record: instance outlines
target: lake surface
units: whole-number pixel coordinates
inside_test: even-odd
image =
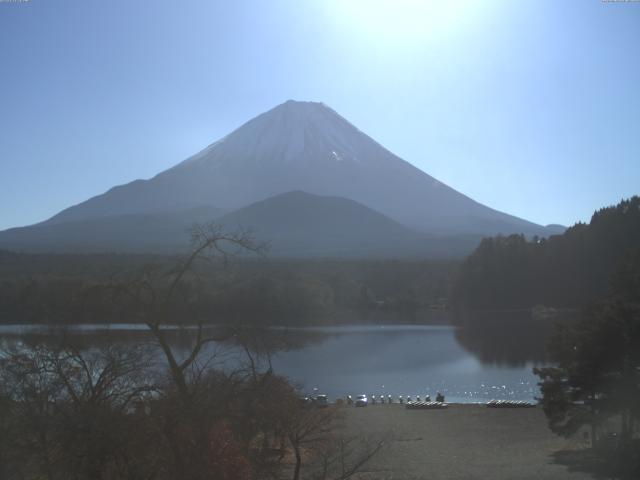
[[[490,399],[512,399],[533,401],[538,394],[537,377],[532,374],[533,363],[529,361],[514,363],[498,363],[482,361],[483,356],[474,354],[460,344],[455,327],[446,326],[396,325],[377,325],[373,326],[341,326],[272,330],[294,340],[283,350],[271,354],[271,362],[275,372],[288,377],[306,393],[311,394],[315,391],[326,394],[332,399],[360,394],[375,395],[410,396],[430,394],[433,400],[437,391],[444,393],[448,402],[484,402]],[[85,326],[71,329],[73,335],[82,337],[87,346],[107,342],[124,342],[132,345],[150,341],[145,327],[137,325]],[[0,339],[2,343],[21,342],[34,343],[55,335],[55,330],[45,330],[37,326],[0,326]],[[216,345],[227,365],[242,361],[242,352],[236,346]],[[190,333],[176,328],[176,337],[171,339],[174,349],[186,352]]]

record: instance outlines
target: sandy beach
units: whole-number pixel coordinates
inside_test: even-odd
[[[588,474],[570,470],[567,466],[557,463],[554,456],[557,452],[582,448],[585,444],[583,439],[565,439],[557,436],[548,429],[545,416],[539,407],[527,409],[490,409],[483,405],[452,405],[446,410],[407,410],[402,405],[371,405],[365,408],[345,407],[347,422],[350,430],[368,436],[389,435],[389,440],[383,450],[367,465],[360,479],[456,480],[461,479],[516,479],[523,480],[566,479],[575,480],[593,478]]]

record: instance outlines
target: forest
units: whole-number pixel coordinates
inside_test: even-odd
[[[452,286],[451,301],[456,308],[469,310],[528,309],[537,306],[560,308],[579,309],[608,294],[610,277],[629,260],[630,256],[640,249],[640,197],[635,196],[614,206],[603,208],[595,212],[588,224],[579,223],[568,229],[564,234],[543,238],[534,237],[529,240],[522,235],[499,236],[483,239],[479,246],[461,265]]]
[[[197,266],[201,281],[198,294],[182,313],[183,322],[190,323],[189,316],[195,313],[210,324],[249,323],[265,325],[284,324],[336,323],[360,321],[368,322],[380,316],[389,322],[396,318],[409,323],[433,316],[444,309],[456,263],[451,261],[367,260],[342,260],[332,259],[302,260],[270,259],[267,251],[263,256],[236,258],[227,262],[211,262]],[[178,256],[128,255],[117,254],[87,255],[26,254],[0,251],[0,324],[32,323],[49,324],[98,323],[126,323],[132,321],[130,313],[122,302],[114,303],[112,292],[102,288],[106,283],[129,280],[165,269],[179,260]]]
[[[590,440],[591,450],[563,452],[563,462],[591,471],[598,478],[636,479],[640,474],[640,254],[636,253],[611,277],[608,295],[584,309],[577,321],[558,325],[548,344],[549,362],[546,366],[534,368],[534,373],[539,376],[541,392],[540,404],[547,418],[549,428],[559,435],[570,437],[580,432]]]

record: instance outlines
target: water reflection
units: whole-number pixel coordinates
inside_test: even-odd
[[[539,364],[548,362],[546,346],[557,324],[575,321],[576,312],[564,312],[544,317],[537,317],[528,310],[524,311],[490,311],[458,312],[452,319],[453,323],[459,326],[455,333],[456,340],[467,350],[472,353],[484,364],[506,365],[515,367],[530,364]]]
[[[315,387],[333,398],[362,393],[380,395],[421,395],[430,394],[433,398],[438,390],[446,395],[448,401],[461,402],[485,401],[492,398],[532,400],[538,393],[536,377],[531,373],[532,361],[510,361],[510,356],[483,356],[484,343],[468,333],[451,326],[389,325],[285,329],[281,328],[260,331],[257,336],[254,330],[244,338],[236,336],[227,341],[211,344],[204,355],[217,355],[220,366],[233,366],[246,359],[243,344],[260,353],[263,361],[270,362],[275,371],[288,377],[304,391],[312,391]],[[32,345],[42,342],[52,345],[70,339],[80,348],[91,348],[112,343],[126,344],[133,346],[152,343],[152,338],[144,328],[111,326],[107,329],[85,327],[63,330],[40,329],[0,331],[2,343],[6,345],[17,341]],[[172,328],[167,332],[171,345],[179,355],[186,355],[194,341],[195,332],[191,329]],[[507,359],[496,363],[495,358]]]
[[[531,372],[531,363],[520,366],[496,365],[485,365],[463,348],[456,339],[454,326],[411,326],[342,327],[326,328],[321,332],[328,335],[321,344],[310,344],[303,349],[277,354],[273,359],[274,368],[292,378],[302,380],[306,389],[316,388],[336,396],[363,393],[379,395],[421,395],[430,394],[434,398],[437,391],[444,393],[449,401],[462,402],[483,401],[492,398],[507,398],[531,400],[538,394],[536,379]]]

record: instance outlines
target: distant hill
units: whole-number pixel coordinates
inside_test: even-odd
[[[559,235],[564,233],[567,229],[565,226],[557,224],[550,224],[545,226],[545,230],[546,236]]]
[[[4,248],[29,252],[45,251],[63,253],[85,252],[170,253],[185,251],[189,246],[188,228],[195,223],[212,220],[230,230],[244,228],[252,230],[257,240],[268,242],[270,256],[303,257],[429,257],[444,258],[459,257],[470,252],[481,238],[474,236],[461,236],[449,237],[431,236],[414,231],[385,216],[354,201],[337,197],[319,196],[297,191],[278,195],[223,215],[216,209],[199,208],[165,214],[130,214],[60,223],[48,223],[0,232],[0,245]]]
[[[299,191],[295,191],[275,196],[232,212],[218,219],[219,223],[228,226],[237,225],[251,228],[257,238],[270,242],[270,253],[275,255],[304,256],[308,255],[363,256],[374,254],[404,254],[401,249],[409,247],[415,252],[420,246],[424,236],[354,201],[337,197],[318,196]]]

